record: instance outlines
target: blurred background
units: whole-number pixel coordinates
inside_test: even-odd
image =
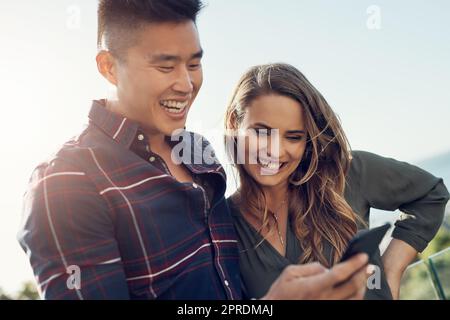
[[[390,1],[347,0],[336,2],[320,0],[311,1],[287,0],[209,0],[199,18],[198,25],[205,56],[203,61],[204,85],[190,113],[187,127],[204,135],[212,142],[221,160],[225,162],[221,137],[223,116],[230,93],[242,73],[252,65],[271,62],[288,62],[301,70],[325,97],[340,117],[353,149],[361,149],[417,164],[450,183],[450,41],[450,2],[445,0],[425,1],[406,0]],[[89,0],[0,1],[0,85],[3,120],[0,128],[2,183],[0,187],[0,299],[37,299],[33,276],[28,260],[16,241],[16,234],[21,221],[22,196],[33,168],[51,154],[66,140],[78,133],[87,120],[91,100],[110,96],[111,89],[98,73],[95,65],[97,21],[96,13],[97,1]],[[445,251],[450,245],[450,223],[447,209],[446,220],[436,238],[405,274],[402,289],[402,299],[441,299],[450,296],[450,250]],[[377,211],[372,212],[371,227],[396,218],[398,213]],[[235,190],[237,184],[230,173],[228,195]]]

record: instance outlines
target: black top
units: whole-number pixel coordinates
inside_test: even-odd
[[[418,251],[422,251],[433,237],[441,224],[445,208],[449,195],[442,180],[415,166],[366,152],[354,151],[350,170],[347,176],[347,183],[345,193],[345,198],[354,211],[364,219],[368,226],[370,207],[386,210],[394,210],[398,209],[415,217],[397,221],[392,236],[408,243]],[[289,218],[286,239],[286,256],[284,257],[247,222],[229,197],[228,201],[238,236],[240,255],[240,266],[244,296],[248,298],[259,298],[266,294],[273,282],[287,265],[298,263],[302,250],[299,242],[296,238]],[[380,283],[375,280],[371,281],[365,299],[393,299],[391,294],[384,272],[379,250],[368,262],[380,267]],[[325,257],[331,257],[331,247],[328,243],[324,243],[324,253]]]

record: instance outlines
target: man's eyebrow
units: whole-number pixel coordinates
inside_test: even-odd
[[[195,59],[200,59],[202,58],[204,53],[203,49],[199,49],[201,50],[199,51],[196,53],[195,53],[192,55],[190,60]]]
[[[181,56],[166,54],[155,54],[153,55],[149,55],[147,60],[151,63],[166,62],[178,62],[182,60]],[[196,59],[201,59],[203,56],[203,51],[201,48],[201,50],[191,55],[191,56],[189,60]]]
[[[147,58],[150,63],[164,62],[177,62],[181,60],[181,57],[172,55],[164,54],[153,54],[155,55],[151,55]]]

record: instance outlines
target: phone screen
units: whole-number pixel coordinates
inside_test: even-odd
[[[354,238],[350,240],[349,244],[341,259],[341,262],[347,260],[352,256],[359,253],[365,253],[371,258],[376,251],[384,236],[391,226],[390,222],[383,225],[372,229],[360,231]]]

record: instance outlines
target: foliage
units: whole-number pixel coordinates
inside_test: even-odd
[[[421,299],[425,300],[445,298],[450,300],[450,231],[448,227],[450,224],[450,216],[447,215],[445,222],[423,253],[419,254],[420,260],[409,267],[405,273],[402,279],[400,298],[404,300]]]
[[[6,294],[0,287],[0,300],[38,300],[39,296],[35,283],[31,281],[26,281],[28,282],[23,283],[22,288],[14,295],[10,295]]]

